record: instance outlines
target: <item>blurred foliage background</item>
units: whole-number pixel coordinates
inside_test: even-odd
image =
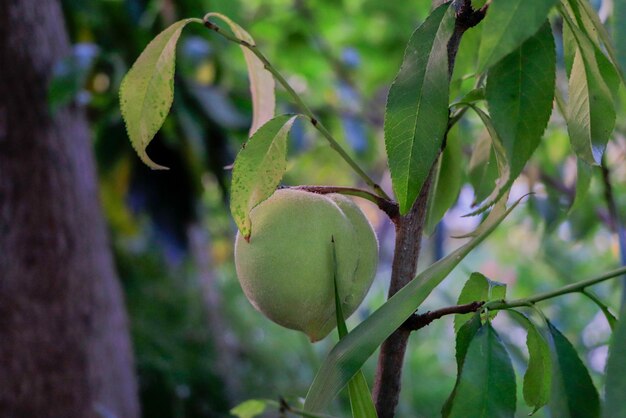
[[[166,26],[183,17],[202,17],[208,10],[224,13],[249,31],[269,58],[364,167],[389,190],[382,130],[386,92],[401,62],[406,40],[428,14],[431,1],[313,0],[63,0],[66,22],[74,46],[72,55],[57,64],[48,100],[52,109],[75,104],[85,108],[91,123],[99,170],[101,195],[129,310],[144,417],[226,417],[230,408],[247,398],[285,398],[294,402],[304,395],[323,356],[336,340],[334,336],[312,347],[303,335],[280,328],[256,312],[242,295],[232,263],[235,228],[228,212],[229,166],[247,135],[251,114],[247,77],[240,49],[196,26],[185,30],[178,49],[175,101],[168,119],[148,151],[155,161],[172,168],[162,173],[145,168],[132,150],[119,112],[118,93],[120,81],[147,43]],[[425,310],[454,303],[469,272],[476,271],[509,285],[509,295],[520,297],[582,279],[619,265],[620,247],[605,196],[607,191],[602,170],[595,167],[589,196],[570,210],[575,195],[576,169],[563,120],[555,111],[541,146],[514,187],[512,197],[535,192],[520,209],[452,274],[427,302]],[[434,213],[420,265],[426,265],[463,243],[454,237],[470,231],[480,220],[464,217],[481,191],[481,181],[468,165],[473,148],[487,134],[478,122],[468,116],[451,133],[448,147],[455,150],[440,178],[440,212],[452,206],[438,226]],[[456,372],[452,318],[448,317],[413,335],[407,356],[398,417],[435,417],[452,388]],[[581,296],[567,296],[543,306],[551,319],[577,345],[597,384],[601,385],[610,327],[595,305]],[[360,185],[345,163],[306,126],[297,125],[291,136],[286,184]],[[352,326],[385,301],[393,249],[393,227],[373,206],[360,202],[377,230],[382,251],[378,276],[364,306],[347,323]],[[618,215],[626,209],[626,141],[623,135],[626,123],[622,110],[618,115],[618,126],[605,157]],[[466,79],[473,66],[480,32],[470,29],[462,43],[453,80],[452,99],[468,92],[475,81]],[[519,379],[525,367],[525,334],[503,314],[495,322],[514,360]],[[593,288],[614,309],[619,303],[621,289],[618,280]],[[294,111],[287,97],[279,89],[277,113]],[[347,399],[339,399],[332,412],[338,416],[349,415]],[[365,371],[371,383],[376,363],[373,356]],[[531,411],[519,405],[520,417]]]

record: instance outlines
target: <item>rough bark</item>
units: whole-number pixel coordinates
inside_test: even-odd
[[[431,186],[434,163],[419,195],[408,214],[395,219],[396,231],[396,237],[391,279],[388,297],[392,296],[415,277],[421,244],[421,240],[426,214],[429,192]],[[399,327],[381,346],[373,391],[377,411],[379,418],[390,418],[394,417],[400,394],[403,363],[411,330],[407,327]],[[454,3],[456,17],[455,28],[447,46],[449,76],[452,77],[456,57],[462,37],[466,30],[477,25],[484,18],[490,3],[486,3],[480,10],[473,10],[470,0]],[[433,7],[444,2],[438,0],[432,0]],[[442,151],[447,141],[447,131],[444,137]]]
[[[398,217],[395,224],[396,228],[395,250],[392,266],[392,274],[388,297],[392,296],[415,277],[427,205],[427,199],[431,182],[430,175],[411,210],[407,215]],[[402,367],[409,337],[411,332],[407,327],[401,327],[385,340],[380,349],[373,393],[375,404],[379,418],[390,418],[394,416],[396,407],[398,403],[401,386]]]
[[[81,112],[74,108],[64,108],[52,117],[46,103],[46,88],[55,62],[70,51],[59,3],[54,0],[2,0],[0,8],[0,365],[0,414],[4,417],[44,417],[83,418],[110,416],[133,418],[139,415],[131,348],[122,294],[114,270],[98,200],[96,177],[88,128]]]

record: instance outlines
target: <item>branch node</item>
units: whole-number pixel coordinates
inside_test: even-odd
[[[485,303],[484,301],[475,301],[467,304],[452,306],[443,308],[433,311],[429,311],[423,314],[415,314],[408,318],[403,324],[401,328],[408,331],[415,331],[430,325],[430,323],[447,315],[456,314],[465,314],[475,312],[481,309]]]
[[[218,26],[214,24],[210,21],[208,20],[204,20],[204,24],[207,28],[216,32],[219,32],[220,30],[219,26]]]

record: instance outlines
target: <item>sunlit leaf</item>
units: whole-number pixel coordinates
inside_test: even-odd
[[[264,413],[268,406],[268,402],[264,400],[251,399],[243,402],[230,410],[230,413],[238,418],[254,418]]]
[[[551,415],[560,418],[599,418],[600,409],[598,392],[594,386],[588,371],[572,345],[552,324],[548,323],[551,347],[553,371],[550,405]]]
[[[492,0],[485,18],[481,23],[482,29],[482,38],[479,53],[479,72],[482,72],[519,47],[525,40],[533,35],[538,31],[545,21],[551,8],[556,4],[558,0],[534,0],[530,6],[527,0]]]
[[[409,318],[426,298],[448,275],[463,259],[469,252],[482,242],[519,203],[519,200],[509,208],[503,211],[494,209],[478,228],[473,239],[419,274],[408,284],[392,297],[368,318],[354,329],[333,348],[319,370],[309,390],[305,404],[305,410],[316,412],[323,410],[378,348],[380,344]]]
[[[252,399],[243,402],[230,410],[231,414],[238,418],[255,418],[261,416],[266,416],[268,408],[271,408],[277,412],[287,404],[282,405],[278,402],[270,399]],[[289,413],[302,418],[336,418],[332,416],[324,414],[317,414],[309,413],[293,406],[287,405]]]
[[[458,386],[456,390],[449,417],[454,418],[497,418],[514,417],[516,404],[516,389],[515,376],[509,356],[502,342],[489,322],[479,329],[470,344],[464,361]]]
[[[448,122],[448,94],[449,86],[447,44],[454,27],[454,10],[445,4],[435,10],[421,26],[412,35],[407,46],[402,65],[389,91],[384,123],[385,141],[394,192],[399,203],[401,213],[407,213],[416,199],[441,149]]]
[[[543,337],[534,324],[524,315],[514,310],[507,311],[526,329],[527,333],[526,343],[529,354],[528,366],[524,376],[523,393],[526,404],[533,408],[532,414],[547,404],[550,398],[550,392],[552,380],[552,367],[549,347],[547,342]]]
[[[457,301],[458,305],[468,304],[477,301],[481,301],[504,300],[506,296],[506,286],[505,284],[490,280],[481,273],[474,272],[466,282],[461,292]],[[466,314],[459,314],[455,315],[454,322],[455,331],[458,332],[463,325],[472,318],[473,312]],[[494,319],[498,311],[492,311],[489,316]]]
[[[245,238],[249,238],[252,232],[252,227],[249,215],[251,210],[266,199],[270,197],[280,182],[286,169],[287,143],[288,134],[297,116],[291,115],[282,115],[274,118],[260,128],[256,132],[244,145],[237,156],[233,167],[230,206],[232,215],[241,233]]]
[[[555,46],[550,25],[546,22],[536,34],[525,41],[515,50],[490,69],[486,88],[486,97],[491,118],[505,149],[510,168],[509,184],[515,180],[539,144],[551,114],[554,94],[556,65]]]
[[[176,44],[185,25],[191,22],[202,23],[201,19],[184,19],[173,24],[158,35],[149,43],[123,79],[120,90],[120,107],[133,148],[144,163],[153,169],[165,169],[167,168],[155,163],[149,158],[146,152],[146,148],[162,125],[172,104],[174,92],[174,76]]]
[[[623,304],[618,323],[616,328],[613,333],[609,350],[609,356],[606,368],[605,397],[605,403],[603,409],[603,417],[608,418],[621,417],[626,416],[626,403],[624,399],[624,394],[626,394],[626,304]]]

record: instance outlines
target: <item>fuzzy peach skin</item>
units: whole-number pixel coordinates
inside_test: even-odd
[[[370,223],[352,200],[342,195],[324,195],[290,189],[281,189],[251,211],[252,234],[249,243],[238,234],[235,245],[235,259],[237,274],[244,292],[254,307],[274,322],[291,329],[302,331],[314,342],[324,338],[336,325],[334,290],[333,238],[335,243],[338,288],[344,315],[350,316],[362,302],[374,278],[378,260],[378,242]]]

